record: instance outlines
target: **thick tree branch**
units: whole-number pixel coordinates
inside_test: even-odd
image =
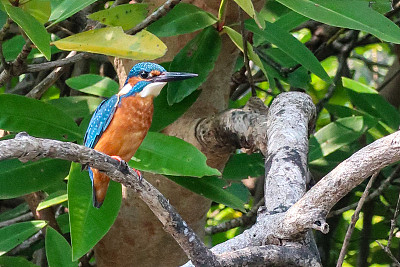
[[[162,223],[165,231],[172,235],[177,242],[186,253],[188,257],[198,265],[215,266],[219,266],[214,256],[204,245],[200,239],[192,230],[169,203],[168,201],[158,190],[145,180],[139,181],[137,174],[131,169],[128,175],[123,174],[125,167],[120,166],[120,162],[104,154],[83,146],[72,143],[64,142],[54,140],[35,138],[30,136],[25,133],[20,133],[14,139],[6,140],[0,142],[0,160],[4,160],[16,158],[23,162],[40,159],[45,157],[62,159],[76,162],[96,168],[104,172],[113,180],[135,190],[139,196],[148,206]]]

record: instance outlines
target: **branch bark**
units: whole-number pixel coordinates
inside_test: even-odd
[[[172,236],[182,248],[190,259],[199,265],[212,266],[219,266],[214,255],[206,248],[200,239],[186,223],[169,203],[169,202],[159,191],[144,179],[139,181],[137,174],[127,166],[122,167],[120,162],[104,154],[83,146],[71,143],[47,139],[34,138],[24,133],[19,133],[14,139],[6,140],[0,142],[0,160],[5,160],[13,158],[18,158],[21,162],[26,162],[30,160],[37,160],[45,157],[61,159],[72,161],[91,166],[104,172],[113,180],[135,190],[143,201],[146,203],[164,226],[164,230]],[[130,169],[129,174],[124,174],[127,167]]]

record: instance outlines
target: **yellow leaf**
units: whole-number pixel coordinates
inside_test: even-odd
[[[73,51],[82,51],[96,53],[137,60],[152,60],[161,57],[166,53],[167,49],[166,45],[154,35],[144,30],[133,36],[124,33],[121,27],[108,27],[104,28],[92,30],[81,33],[53,42],[56,47],[62,50]]]

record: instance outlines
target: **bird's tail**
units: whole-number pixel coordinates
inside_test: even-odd
[[[109,184],[110,178],[106,175],[104,173],[100,172],[96,169],[89,168],[89,174],[92,181],[93,197],[93,206],[97,208],[101,207],[104,201],[107,191]]]

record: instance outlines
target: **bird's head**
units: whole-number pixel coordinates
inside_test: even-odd
[[[168,72],[161,66],[157,64],[148,62],[143,62],[135,65],[130,71],[125,82],[124,86],[117,95],[124,96],[130,96],[136,94],[138,94],[143,97],[150,96],[150,95],[155,96],[159,95],[161,89],[165,86],[167,82],[172,81],[182,80],[199,76],[196,74],[190,73],[172,72]]]

